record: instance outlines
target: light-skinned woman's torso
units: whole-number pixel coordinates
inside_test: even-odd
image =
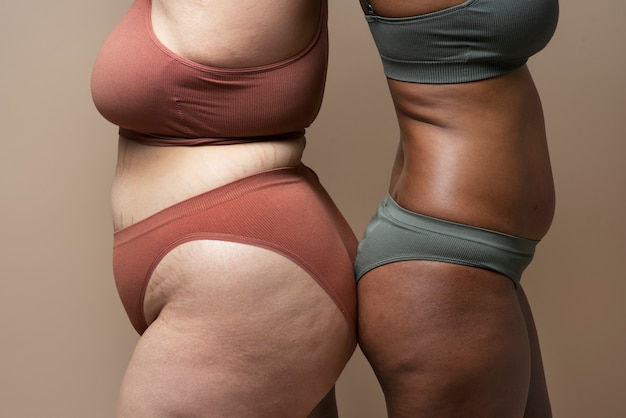
[[[317,31],[320,15],[320,2],[312,0],[243,0],[236,2],[226,2],[222,0],[153,0],[151,18],[154,34],[162,44],[175,54],[203,65],[225,68],[245,68],[262,66],[290,58],[307,46]],[[112,205],[115,230],[120,230],[178,202],[259,172],[281,167],[298,165],[306,143],[303,136],[297,139],[240,143],[229,145],[173,146],[156,146],[146,145],[120,137],[117,166],[112,191]]]

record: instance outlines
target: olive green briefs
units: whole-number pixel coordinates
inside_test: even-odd
[[[366,229],[364,237],[359,246],[355,269],[355,273],[357,282],[368,272],[376,268],[393,262],[414,260],[431,260],[492,270],[507,276],[518,286],[523,271],[531,261],[538,241],[530,240],[498,232],[430,217],[413,212],[401,207],[388,195],[383,201]]]

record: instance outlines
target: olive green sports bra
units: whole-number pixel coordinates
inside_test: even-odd
[[[372,35],[381,57],[386,76],[392,79],[410,82],[439,84],[469,82],[498,76],[524,65],[530,57],[544,48],[553,36],[557,25],[559,10],[558,0],[467,0],[459,5],[423,15],[395,18],[377,15],[369,0],[361,0]]]

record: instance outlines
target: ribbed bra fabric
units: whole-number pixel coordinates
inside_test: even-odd
[[[230,69],[203,65],[174,54],[155,37],[151,21],[151,0],[135,0],[130,9],[106,40],[96,60],[92,74],[92,96],[97,109],[106,119],[120,127],[120,136],[149,145],[184,145],[225,144],[300,137],[317,116],[322,102],[328,59],[327,6],[323,0],[318,30],[308,46],[291,58],[271,64],[255,67]]]
[[[368,0],[361,0],[369,27],[381,57],[386,77],[401,81],[436,84],[469,82],[498,76],[524,65],[530,57],[544,48],[552,37],[556,29],[559,12],[558,0],[467,0],[461,4],[435,12],[411,17],[386,17],[377,15],[375,9]]]

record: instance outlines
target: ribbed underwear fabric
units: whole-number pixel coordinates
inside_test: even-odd
[[[377,212],[367,227],[364,238],[360,243],[355,268],[357,282],[368,272],[376,268],[393,262],[417,260],[431,260],[480,268],[495,271],[509,277],[517,288],[523,271],[532,260],[537,241],[530,240],[490,230],[448,221],[427,216],[410,211],[398,205],[388,194],[378,208]]]
[[[143,311],[143,301],[147,285],[155,268],[166,254],[178,245],[195,240],[214,240],[236,242],[265,248],[287,257],[310,274],[329,295],[343,314],[350,328],[356,345],[356,289],[353,270],[358,242],[352,230],[320,183],[315,173],[301,163],[299,166],[275,169],[250,176],[176,204],[115,233],[114,237],[113,268],[118,292],[133,326],[140,335],[148,328]]]

